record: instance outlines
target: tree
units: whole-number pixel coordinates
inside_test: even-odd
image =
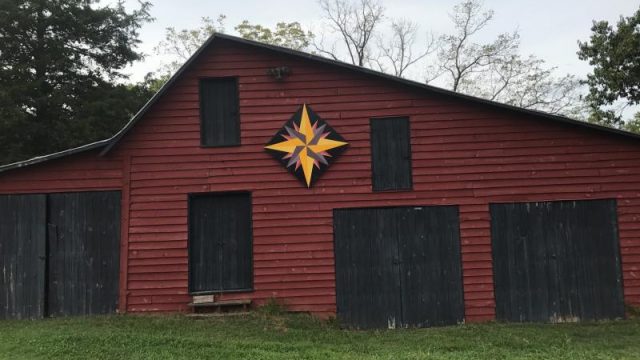
[[[592,73],[587,76],[587,83],[589,87],[589,92],[587,99],[591,107],[591,120],[597,122],[612,126],[623,126],[622,115],[623,110],[627,106],[640,104],[640,8],[630,17],[620,17],[616,29],[606,21],[598,21],[593,23],[591,36],[588,42],[579,42],[578,56],[582,60],[588,61],[594,68]],[[615,110],[616,103],[621,105]]]
[[[289,48],[296,50],[305,50],[309,45],[314,36],[312,32],[303,30],[299,22],[284,23],[286,22],[280,22],[276,24],[276,28],[273,30],[258,24],[254,25],[247,20],[245,20],[234,28],[243,38],[256,41]]]
[[[330,29],[339,36],[341,42],[348,54],[348,61],[355,65],[364,66],[368,64],[371,56],[370,46],[371,41],[375,36],[377,28],[384,18],[384,8],[378,0],[360,0],[354,4],[349,0],[319,0],[319,3],[324,13],[324,17],[327,22]],[[314,45],[315,50],[338,61],[339,59],[336,43],[333,43],[329,49],[324,44],[324,33],[321,37]]]
[[[475,84],[470,78],[475,74],[488,71],[500,62],[504,62],[515,55],[519,44],[519,36],[517,32],[511,34],[505,33],[498,35],[497,39],[489,43],[481,44],[473,42],[473,37],[484,28],[492,19],[494,14],[492,10],[484,11],[481,2],[474,0],[469,0],[455,5],[454,10],[450,17],[454,24],[455,34],[443,35],[439,38],[437,59],[438,64],[432,77],[434,79],[444,74],[447,78],[447,84],[454,91],[464,92],[464,85]]]
[[[434,43],[433,36],[428,40],[426,48],[417,54],[414,53],[414,48],[417,38],[418,27],[416,23],[406,19],[393,19],[391,22],[391,38],[386,40],[382,37],[378,37],[378,48],[380,52],[378,57],[373,59],[381,72],[387,72],[385,64],[389,64],[393,71],[392,73],[396,76],[402,77],[405,73],[407,69],[430,54],[433,50]]]
[[[0,164],[8,163],[31,157],[35,155],[48,153],[108,138],[121,129],[142,106],[156,91],[153,82],[144,82],[136,84],[115,84],[104,82],[98,86],[92,87],[82,95],[83,105],[76,109],[72,118],[68,119],[68,123],[64,128],[66,140],[60,142],[60,147],[42,152],[34,152],[30,129],[33,125],[30,118],[23,112],[17,111],[15,107],[0,103]],[[7,98],[0,95],[0,99]]]
[[[568,74],[559,77],[554,75],[556,68],[546,66],[545,61],[532,55],[523,59],[518,53],[509,57],[497,60],[488,71],[478,71],[466,77],[460,85],[460,89],[467,93],[484,98],[528,109],[538,109],[557,114],[562,114],[574,117],[581,117],[584,111],[584,106],[579,89],[581,85],[580,80],[573,75]]]
[[[385,36],[377,30],[385,21],[384,8],[378,0],[318,0],[329,27],[339,40],[327,47],[324,42],[326,34],[321,33],[313,44],[317,53],[339,60],[346,54],[348,61],[356,65],[371,67],[400,76],[407,76],[407,70],[420,61],[428,60],[426,83],[435,82],[439,85],[455,91],[525,108],[543,110],[551,113],[582,117],[584,112],[584,103],[581,98],[581,80],[569,74],[562,76],[556,75],[556,68],[547,66],[543,60],[533,56],[523,57],[519,52],[520,38],[517,31],[499,34],[493,41],[479,42],[475,40],[493,19],[495,13],[491,10],[484,10],[481,0],[466,0],[456,5],[450,15],[455,31],[451,34],[444,34],[435,39],[431,34],[417,52],[414,48],[419,35],[416,23],[406,19],[391,19],[389,35]],[[372,38],[377,40],[377,49],[372,48]]]
[[[22,139],[28,136],[29,123],[28,114],[15,104],[7,88],[0,85],[0,164],[10,163],[28,157],[35,153],[24,148],[26,144]]]
[[[323,18],[326,23],[326,27],[331,30],[328,35],[339,38],[329,45],[325,44],[327,33],[322,32],[315,38],[312,44],[318,54],[329,57],[335,60],[343,60],[359,66],[365,66],[378,69],[383,72],[389,72],[397,76],[406,76],[407,70],[433,52],[434,41],[433,36],[429,35],[425,45],[422,49],[416,51],[415,46],[418,39],[418,27],[416,23],[410,20],[402,18],[396,19],[389,19],[390,31],[390,36],[386,36],[377,30],[388,21],[384,14],[385,9],[379,0],[319,0],[319,4],[323,12]],[[374,41],[377,48],[373,50]]]
[[[164,64],[160,70],[162,80],[167,80],[183,63],[187,61],[196,50],[213,34],[217,32],[222,33],[226,32],[224,22],[227,16],[221,13],[215,21],[208,17],[202,17],[200,26],[195,29],[185,29],[177,30],[173,27],[166,28],[165,37],[154,49],[155,53],[159,55],[167,55],[171,59],[168,63]]]
[[[624,130],[640,134],[640,112],[636,112],[633,118],[628,121],[624,122],[623,128]]]
[[[127,13],[122,2],[106,6],[100,6],[98,1],[78,0],[0,1],[0,90],[0,114],[3,118],[0,122],[0,160],[5,162],[36,155],[49,153],[103,138],[103,132],[95,132],[84,117],[96,103],[105,101],[114,89],[122,90],[113,82],[126,77],[121,71],[127,65],[143,57],[135,50],[139,43],[138,30],[143,22],[151,20],[148,11],[150,4],[143,2],[139,9]],[[128,119],[120,118],[123,112],[129,113],[128,104],[117,104],[122,112],[114,111],[95,120],[106,128],[116,123],[120,124]],[[136,109],[140,104],[130,105]]]
[[[473,40],[493,19],[494,11],[484,10],[481,2],[477,0],[467,0],[456,5],[451,16],[456,33],[441,35],[437,42],[437,55],[433,65],[429,69],[428,83],[437,80],[443,81],[445,86],[455,91],[525,108],[541,110],[556,114],[564,114],[576,117],[581,116],[584,108],[581,98],[579,79],[569,74],[559,77],[555,75],[555,68],[545,66],[544,60],[532,56],[522,57],[519,52],[519,35],[517,31],[499,34],[495,40],[485,43],[478,43]]]
[[[81,119],[72,131],[71,136],[75,139],[90,139],[88,142],[108,138],[121,129],[131,118],[150,98],[155,92],[150,83],[144,82],[134,84],[116,84],[104,83],[97,87],[93,88],[84,95],[82,101],[86,104],[79,108],[75,117],[77,119]]]
[[[200,26],[195,29],[185,29],[177,30],[172,27],[166,29],[165,38],[154,48],[155,54],[168,56],[169,62],[162,65],[157,72],[148,74],[147,81],[153,82],[155,88],[159,87],[171,77],[209,37],[215,33],[224,33],[226,15],[220,14],[215,21],[208,17],[202,17]],[[276,24],[275,30],[259,25],[254,25],[245,20],[234,28],[243,38],[275,45],[287,47],[297,50],[303,50],[308,47],[313,36],[311,32],[303,30],[298,22],[287,23],[283,22]]]

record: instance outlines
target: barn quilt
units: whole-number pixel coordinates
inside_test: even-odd
[[[266,145],[265,149],[290,172],[310,188],[346,148],[348,144],[329,124],[322,119],[308,106],[304,103]]]

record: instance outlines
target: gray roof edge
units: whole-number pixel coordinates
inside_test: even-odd
[[[56,159],[100,148],[105,146],[108,143],[109,139],[107,139],[84,145],[74,148],[65,150],[54,153],[36,157],[29,159],[8,164],[0,166],[0,173],[10,170],[15,169],[21,168]]]
[[[254,41],[224,34],[216,34],[217,37],[226,39],[271,50],[274,51],[308,59],[314,61],[336,66],[361,73],[388,80],[418,89],[424,90],[473,102],[500,108],[529,115],[538,116],[548,119],[561,122],[630,137],[636,139],[640,139],[640,134],[630,132],[574,119],[561,115],[554,114],[539,110],[528,109],[512,105],[465,94],[404,78],[348,63],[331,59],[300,51],[264,43]]]
[[[259,42],[221,33],[214,33],[179,69],[140,110],[127,124],[124,128],[111,138],[108,145],[102,150],[101,155],[108,153],[117,143],[137,122],[146,112],[168,89],[209,45],[217,38],[257,47],[310,60],[317,62],[339,67],[371,76],[391,81],[421,90],[452,97],[528,115],[541,117],[545,119],[622,136],[634,139],[640,139],[640,135],[626,131],[586,122],[559,115],[553,114],[538,110],[527,109],[486,99],[460,93],[411,80],[384,73],[355,65],[296,50]]]
[[[172,75],[168,81],[164,83],[161,87],[143,106],[120,131],[106,141],[110,143],[101,151],[100,155],[102,156],[108,153],[119,141],[145,114],[164,94],[177,80],[195,60],[209,45],[215,38],[222,38],[221,34],[215,33],[210,36],[182,66]]]

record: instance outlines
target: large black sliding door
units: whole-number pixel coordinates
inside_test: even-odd
[[[120,192],[95,192],[91,193],[65,193],[49,195],[49,213],[48,314],[54,316],[102,314],[115,312],[117,307],[119,276],[120,201]]]
[[[45,195],[0,195],[0,318],[39,318],[45,316],[82,315],[111,313],[117,309],[119,274],[120,201],[120,191],[108,192],[60,193]]]
[[[335,242],[337,309],[340,320],[347,325],[364,328],[380,327],[428,326],[452,324],[462,321],[464,315],[457,207],[448,206],[418,207],[347,209],[334,211],[334,234]]]
[[[552,322],[585,319],[603,319],[624,317],[624,310],[615,200],[594,200],[590,201],[569,201],[496,204],[490,205],[496,301],[496,315],[499,320]]]
[[[247,193],[212,193],[190,195],[189,208],[189,284],[190,292],[199,293],[250,290],[253,282],[252,257],[251,194]]]
[[[46,195],[1,195],[0,200],[0,319],[16,319],[39,318],[43,316],[45,311],[45,293],[46,227]]]

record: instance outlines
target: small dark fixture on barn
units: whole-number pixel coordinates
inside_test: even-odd
[[[286,76],[290,75],[291,72],[289,67],[285,66],[281,66],[279,67],[270,68],[267,70],[267,74],[271,76],[275,79],[279,81],[282,81]]]

